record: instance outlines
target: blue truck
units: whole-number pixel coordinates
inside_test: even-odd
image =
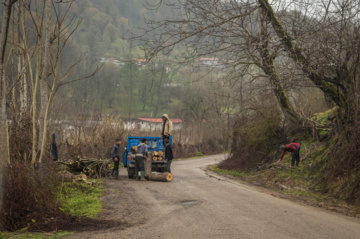
[[[160,151],[164,151],[163,140],[163,138],[161,137],[145,136],[147,137],[141,136],[132,136],[128,135],[127,138],[127,145],[125,149],[125,151],[123,155],[123,163],[125,168],[127,168],[128,176],[128,178],[133,178],[135,174],[135,155],[131,155],[131,148],[139,145],[142,138],[146,138],[148,147],[148,152]],[[160,161],[152,161],[152,171],[159,172],[164,172],[167,162],[164,160]],[[170,136],[170,144],[172,147],[172,136]]]

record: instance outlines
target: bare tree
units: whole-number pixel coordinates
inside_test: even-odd
[[[206,56],[213,55],[222,57],[228,67],[232,67],[241,72],[247,71],[248,74],[257,75],[253,78],[259,80],[269,79],[269,83],[273,88],[274,93],[277,98],[286,118],[295,123],[300,123],[299,116],[294,110],[289,101],[279,75],[276,70],[274,59],[279,56],[280,48],[278,47],[279,43],[271,39],[274,33],[272,32],[264,18],[263,12],[252,1],[216,1],[190,0],[186,1],[176,1],[175,5],[181,10],[179,14],[164,20],[147,20],[148,27],[141,36],[146,45],[153,49],[151,53],[150,57],[173,49],[180,45],[189,51],[183,57],[184,61],[189,60],[193,60],[202,56]],[[237,80],[239,83],[242,79],[239,76]],[[164,1],[163,4],[171,4]]]
[[[159,1],[159,5],[177,8],[179,13],[160,19],[147,19],[147,28],[139,35],[143,40],[142,44],[150,48],[149,58],[163,54],[168,54],[179,46],[187,51],[181,57],[184,62],[203,56],[216,56],[223,57],[228,65],[240,71],[247,70],[248,74],[253,76],[253,80],[262,80],[267,77],[277,99],[286,117],[294,123],[302,123],[303,119],[296,111],[289,100],[283,84],[288,79],[283,79],[284,72],[279,72],[279,62],[286,61],[289,69],[281,68],[286,71],[291,71],[294,76],[302,72],[302,77],[311,82],[311,86],[320,89],[324,95],[340,107],[346,119],[353,118],[352,109],[359,103],[355,93],[348,94],[355,88],[358,71],[357,59],[358,53],[351,50],[354,45],[358,46],[359,13],[360,7],[357,1],[330,1],[326,0],[306,1],[274,1],[272,6],[267,0],[252,1],[246,0],[234,0],[222,1],[218,0],[206,1],[202,0],[168,1]],[[336,34],[340,40],[335,39]]]
[[[63,50],[68,40],[77,29],[81,22],[81,20],[76,21],[75,17],[71,18],[69,16],[73,1],[71,1],[63,14],[60,6],[61,2],[56,3],[54,11],[56,18],[55,30],[53,34],[49,38],[49,44],[51,41],[55,41],[56,45],[54,58],[50,54],[47,60],[51,69],[52,75],[52,83],[50,88],[48,97],[45,100],[45,110],[44,117],[43,121],[39,121],[41,125],[42,123],[43,131],[40,136],[42,137],[41,144],[40,152],[39,163],[42,163],[43,157],[45,152],[45,148],[47,135],[47,122],[51,104],[56,93],[59,88],[64,85],[76,81],[89,78],[93,76],[101,69],[102,65],[96,69],[90,74],[80,78],[73,79],[69,79],[73,72],[75,68],[84,57],[79,57],[73,64],[69,66],[63,75],[60,74],[58,70],[59,61]],[[50,31],[51,30],[51,26],[49,26]],[[50,21],[52,19],[47,19]]]
[[[52,10],[51,6],[52,4],[52,0],[44,0],[45,26],[45,32],[44,47],[42,59],[42,72],[40,80],[40,100],[39,123],[40,121],[39,130],[39,135],[38,146],[40,147],[42,146],[44,130],[44,122],[45,118],[47,101],[48,97],[48,79],[50,71],[51,59],[51,44],[53,40],[54,34],[52,31]]]
[[[9,140],[7,120],[6,103],[7,89],[6,85],[6,81],[4,71],[5,66],[4,65],[5,53],[7,42],[8,33],[10,22],[10,18],[13,5],[17,0],[5,0],[4,5],[4,10],[2,20],[0,38],[0,93],[1,97],[0,114],[0,167],[0,209],[1,209],[4,193],[4,179],[8,165],[10,161],[9,148]]]
[[[59,87],[69,83],[83,79],[89,78],[95,74],[100,70],[101,66],[88,75],[80,78],[72,78],[71,76],[76,67],[83,58],[83,55],[71,62],[60,64],[61,55],[69,39],[76,30],[81,22],[81,19],[71,15],[71,9],[74,1],[60,2],[48,0],[42,4],[37,1],[26,1],[20,0],[17,9],[18,18],[11,23],[13,27],[12,35],[10,43],[13,49],[19,49],[15,55],[13,50],[8,52],[8,59],[15,59],[18,61],[17,76],[12,78],[11,86],[9,86],[12,98],[19,96],[20,100],[12,99],[13,104],[19,101],[20,109],[20,115],[15,111],[10,111],[13,119],[15,119],[14,125],[18,125],[22,118],[23,110],[29,102],[26,102],[27,94],[28,82],[31,83],[31,92],[32,100],[30,109],[32,116],[32,148],[31,152],[32,158],[31,162],[33,166],[38,162],[42,162],[43,157],[46,152],[48,115],[51,109],[51,103]],[[40,90],[40,94],[46,91],[45,97],[38,99],[40,81],[43,82],[45,87]],[[44,112],[38,112],[37,105],[44,106]],[[35,36],[35,42],[27,37]],[[25,18],[29,19],[30,21],[25,22]]]
[[[39,81],[41,68],[41,52],[42,46],[41,42],[42,36],[42,17],[40,16],[38,3],[39,2],[35,1],[35,9],[36,7],[35,17],[32,15],[30,2],[28,6],[27,5],[27,10],[30,14],[32,20],[36,29],[37,39],[36,46],[34,49],[36,57],[37,56],[35,72],[35,79],[31,79],[33,83],[32,96],[32,132],[33,136],[32,143],[32,159],[31,164],[34,166],[36,162],[37,154],[36,146],[38,141],[37,136],[37,94],[39,85]],[[29,69],[31,78],[32,78],[32,68],[31,59],[29,54],[27,51],[27,60],[29,65]],[[25,28],[24,24],[22,28]],[[26,42],[26,40],[23,41]]]
[[[358,51],[353,51],[354,46],[359,46],[359,39],[360,7],[357,1],[347,0],[349,1],[328,1],[322,0],[309,2],[305,1],[302,6],[294,1],[289,3],[296,5],[300,11],[306,13],[311,8],[317,9],[318,16],[311,16],[319,24],[316,28],[306,34],[312,33],[316,30],[317,34],[311,34],[311,38],[304,38],[308,41],[302,44],[296,43],[301,41],[301,37],[295,39],[284,26],[285,24],[279,20],[270,3],[266,0],[258,0],[259,5],[266,13],[268,21],[272,26],[282,46],[297,65],[315,85],[341,109],[343,119],[352,121],[355,116],[353,108],[358,104],[358,96],[354,91],[358,81]],[[311,47],[316,46],[316,48]]]
[[[21,38],[22,34],[26,35],[23,31],[24,29],[24,25],[26,21],[26,12],[23,5],[22,1],[18,1],[18,8],[17,31],[18,37],[17,35],[18,53],[18,77],[21,81],[20,88],[20,110],[21,118],[23,119],[26,114],[27,116],[28,112],[28,106],[29,102],[28,95],[28,84],[26,67],[25,66],[27,61],[26,60],[25,43]],[[26,36],[23,37],[26,38]]]

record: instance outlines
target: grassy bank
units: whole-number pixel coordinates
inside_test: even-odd
[[[100,198],[103,192],[102,185],[102,181],[98,180],[92,185],[88,185],[82,182],[64,182],[61,187],[58,188],[57,199],[61,202],[59,208],[63,213],[75,216],[93,218],[102,211],[103,207]],[[64,231],[60,231],[53,233],[40,233],[28,232],[26,227],[22,229],[14,232],[0,232],[0,239],[5,238],[27,238],[44,239],[61,238],[70,235],[74,232]],[[31,222],[36,224],[36,221]]]
[[[276,157],[272,162],[260,165],[256,168],[248,171],[236,170],[230,170],[222,169],[215,165],[210,166],[209,169],[219,174],[231,176],[255,185],[264,187],[275,191],[281,194],[285,197],[294,198],[305,201],[309,204],[327,208],[331,210],[340,212],[348,215],[360,217],[360,204],[337,196],[346,190],[343,182],[339,182],[330,184],[326,184],[323,180],[323,173],[331,161],[329,155],[333,150],[334,139],[326,142],[318,142],[311,140],[302,140],[300,155],[301,161],[299,167],[291,167],[291,154],[287,153],[280,164],[275,164]],[[273,154],[277,156],[278,152]]]
[[[224,175],[228,175],[241,178],[241,179],[251,183],[257,184],[274,189],[278,189],[288,194],[301,195],[309,195],[316,192],[317,186],[314,187],[314,182],[318,175],[313,167],[322,160],[323,151],[325,150],[325,146],[321,143],[317,143],[313,141],[303,141],[301,145],[301,149],[300,153],[301,157],[301,164],[297,167],[290,167],[291,154],[287,153],[280,164],[276,164],[275,161],[268,163],[259,165],[257,168],[249,171],[235,170],[230,170],[222,169],[215,165],[210,166],[209,169],[217,173]]]
[[[96,181],[94,185],[88,185],[84,183],[71,182],[65,182],[62,188],[59,188],[59,199],[63,202],[59,209],[64,212],[73,216],[83,216],[92,218],[102,211],[103,207],[100,198],[102,194],[102,181]]]
[[[14,239],[51,239],[60,238],[74,234],[71,232],[66,232],[48,233],[37,233],[27,232],[23,232],[19,231],[21,232],[3,233],[0,232],[0,238],[4,238],[5,239],[9,238]]]

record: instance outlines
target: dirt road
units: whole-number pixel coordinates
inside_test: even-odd
[[[99,231],[85,232],[74,234],[69,238],[191,238],[327,238],[360,238],[360,223],[358,219],[344,216],[312,207],[302,205],[264,193],[261,189],[244,184],[238,181],[221,177],[211,173],[207,174],[204,170],[209,164],[213,164],[223,159],[224,155],[219,155],[201,158],[173,162],[172,169],[175,177],[172,183],[152,182],[143,182],[126,179],[125,170],[121,172],[123,176],[118,181],[106,179],[105,184],[107,189],[103,200],[106,208],[100,217],[104,219],[119,221],[119,227]]]

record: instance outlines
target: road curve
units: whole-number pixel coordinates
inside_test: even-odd
[[[357,219],[333,213],[309,206],[304,206],[288,200],[277,198],[258,189],[235,180],[209,176],[204,170],[208,165],[216,163],[224,159],[223,154],[195,159],[191,159],[174,162],[171,168],[175,176],[173,181],[169,183],[147,181],[141,182],[127,179],[123,170],[121,180],[105,180],[107,191],[102,199],[106,208],[99,218],[122,221],[123,227],[108,229],[103,231],[85,232],[74,234],[69,238],[193,238],[297,238],[360,238],[360,221]]]

